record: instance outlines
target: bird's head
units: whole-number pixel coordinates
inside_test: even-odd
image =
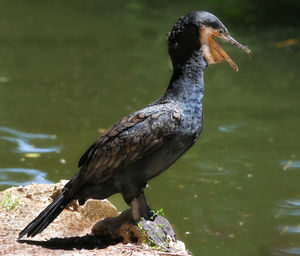
[[[251,51],[245,46],[244,46],[231,37],[227,29],[218,18],[209,12],[201,11],[197,11],[188,14],[180,18],[174,25],[172,30],[168,35],[169,54],[172,60],[174,68],[183,64],[190,58],[195,51],[201,50],[204,59],[208,65],[218,63],[225,60],[231,65],[233,69],[237,71],[238,67],[231,59],[218,43],[215,41],[214,36],[241,49],[251,56]]]

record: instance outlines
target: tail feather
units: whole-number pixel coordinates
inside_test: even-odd
[[[33,237],[44,230],[63,210],[71,200],[70,199],[67,195],[67,191],[65,191],[61,194],[48,206],[29,224],[21,231],[19,235],[19,239],[23,237],[26,233],[28,237]]]

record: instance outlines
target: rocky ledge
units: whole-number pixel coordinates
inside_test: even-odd
[[[34,184],[23,187],[13,187],[1,192],[0,193],[0,255],[150,255],[189,255],[182,242],[177,241],[166,219],[160,216],[153,221],[159,221],[167,225],[160,225],[160,223],[141,221],[139,227],[129,224],[126,220],[128,217],[128,210],[120,214],[115,207],[107,200],[88,200],[83,206],[79,206],[74,200],[60,215],[57,219],[46,228],[42,233],[31,239],[26,238],[18,241],[18,233],[43,210],[59,193],[66,181],[62,181],[56,184]],[[161,235],[155,240],[163,242],[159,245],[155,245],[153,239],[148,239],[152,232],[153,236]]]

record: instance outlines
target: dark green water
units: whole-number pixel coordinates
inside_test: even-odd
[[[166,34],[178,17],[193,9],[199,9],[197,1],[191,1],[186,7],[176,2],[162,5],[135,1],[90,1],[88,5],[83,1],[25,1],[0,1],[0,188],[37,182],[56,182],[62,179],[69,179],[75,173],[78,159],[85,150],[101,133],[102,129],[108,128],[120,118],[158,98],[165,90],[171,73],[166,44]],[[248,57],[237,49],[226,46],[227,51],[239,66],[240,71],[236,73],[225,63],[208,67],[205,76],[206,91],[204,103],[205,122],[202,134],[196,145],[179,161],[166,172],[150,182],[147,195],[153,208],[163,208],[167,217],[175,227],[178,236],[195,255],[231,256],[300,255],[300,193],[299,106],[299,64],[300,52],[298,43],[288,46],[275,43],[299,37],[299,32],[296,28],[258,27],[232,23],[228,25],[231,34],[253,51],[253,58],[250,62]],[[127,207],[117,194],[110,199],[122,210]],[[212,3],[206,9],[213,12],[216,1]]]

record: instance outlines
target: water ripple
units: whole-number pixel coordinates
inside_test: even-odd
[[[12,142],[17,144],[17,148],[11,151],[21,153],[42,153],[57,152],[62,148],[57,146],[55,147],[51,147],[43,148],[32,146],[31,140],[38,139],[56,139],[56,135],[38,134],[21,132],[11,128],[5,127],[0,127],[0,132],[4,132],[15,136],[17,137],[1,136],[0,139]]]
[[[293,200],[289,200],[281,201],[279,204],[279,206],[287,208],[291,208],[300,207],[300,200],[292,199]]]
[[[300,200],[296,199],[293,199],[289,200],[280,201],[277,205],[281,208],[279,210],[275,210],[279,213],[275,214],[279,217],[280,216],[300,216]]]
[[[18,138],[4,137],[0,137],[0,139],[6,140],[9,141],[14,142],[18,145],[16,149],[13,150],[13,152],[22,153],[41,153],[58,152],[61,148],[62,147],[57,147],[41,148],[35,147],[29,144],[24,140]]]
[[[19,131],[16,130],[8,127],[0,127],[0,131],[3,132],[5,132],[16,136],[20,138],[33,139],[56,139],[56,135],[39,134],[33,133],[27,133]]]
[[[282,166],[284,171],[291,169],[293,169],[300,168],[300,161],[290,160],[288,161],[280,161],[280,165]]]
[[[18,186],[23,186],[28,185],[32,183],[49,183],[51,182],[46,179],[46,174],[40,170],[23,168],[0,168],[0,185],[6,185],[13,186],[11,185]]]
[[[197,175],[204,176],[221,176],[231,174],[235,172],[236,171],[232,170],[225,169],[221,166],[205,164],[205,163],[198,162],[194,165],[198,166],[196,167],[201,169],[201,171],[197,173],[199,174]]]
[[[237,128],[239,128],[243,126],[240,124],[233,124],[231,125],[220,125],[218,128],[218,130],[226,133],[235,133]]]
[[[291,226],[285,226],[281,225],[283,226],[278,226],[277,229],[278,230],[283,234],[286,233],[300,233],[300,227],[299,225]]]
[[[283,249],[280,248],[275,251],[272,252],[272,255],[286,256],[299,255],[300,255],[300,247],[293,247],[289,248]]]

